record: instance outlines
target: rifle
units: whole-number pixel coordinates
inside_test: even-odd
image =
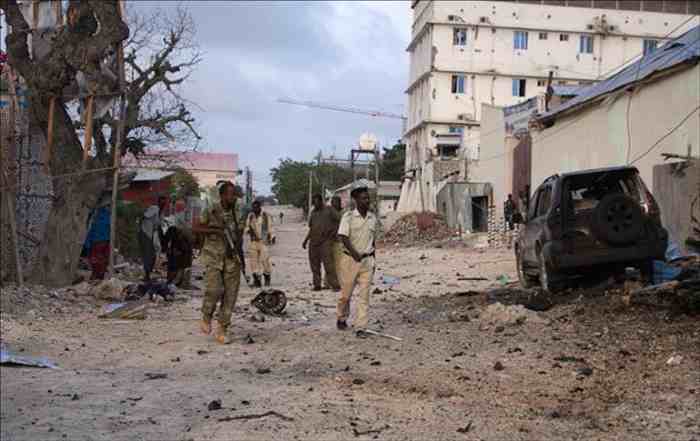
[[[249,277],[246,272],[245,258],[242,246],[242,242],[239,238],[238,231],[234,232],[229,226],[224,223],[224,234],[226,242],[226,251],[227,257],[232,259],[237,256],[241,265],[241,271],[247,283],[250,287],[250,282]],[[238,221],[234,221],[236,228],[238,228]]]

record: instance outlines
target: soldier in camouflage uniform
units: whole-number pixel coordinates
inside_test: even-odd
[[[202,308],[201,331],[208,335],[212,333],[211,322],[217,303],[221,303],[217,319],[218,325],[215,334],[217,341],[227,345],[230,341],[227,331],[231,321],[231,317],[237,298],[240,282],[240,272],[245,270],[243,262],[236,250],[228,250],[224,232],[225,225],[234,231],[240,245],[241,235],[238,213],[237,198],[241,195],[231,182],[225,182],[219,187],[220,202],[205,210],[201,216],[199,224],[194,229],[196,233],[205,235],[205,242],[201,252],[202,261],[206,268],[205,281],[205,293]]]

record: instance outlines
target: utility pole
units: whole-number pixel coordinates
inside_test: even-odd
[[[246,205],[248,205],[252,204],[252,175],[249,167],[247,165],[245,170],[246,174],[246,189],[245,191]]]

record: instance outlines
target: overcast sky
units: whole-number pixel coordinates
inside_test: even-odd
[[[401,121],[276,103],[277,98],[285,97],[399,113],[405,113],[405,94],[408,72],[408,56],[405,50],[410,38],[410,4],[403,1],[266,2],[262,1],[238,2],[193,1],[184,3],[191,11],[198,26],[198,39],[205,54],[204,59],[186,90],[186,95],[205,110],[197,113],[204,141],[202,151],[238,152],[241,166],[249,166],[254,172],[254,183],[258,192],[268,194],[270,186],[269,170],[281,158],[290,157],[296,160],[311,160],[321,148],[328,155],[345,158],[363,132],[376,133],[381,145],[392,144],[400,137]]]

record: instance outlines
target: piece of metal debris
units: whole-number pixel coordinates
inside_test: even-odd
[[[42,357],[21,356],[16,354],[10,350],[5,348],[0,348],[0,365],[23,367],[32,367],[43,368],[58,369],[57,365],[46,358]]]

